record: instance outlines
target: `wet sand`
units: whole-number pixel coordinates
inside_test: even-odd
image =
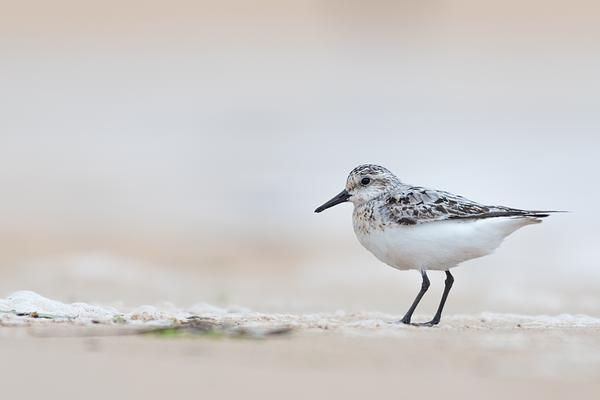
[[[469,328],[407,328],[397,337],[383,337],[376,335],[350,335],[327,331],[297,332],[289,336],[264,340],[244,339],[125,337],[32,337],[26,328],[2,328],[0,345],[4,361],[0,368],[3,395],[25,398],[146,398],[150,399],[195,397],[204,398],[371,398],[375,396],[434,398],[538,398],[555,399],[577,396],[592,398],[600,394],[600,328],[523,329],[506,322],[489,329]]]
[[[269,314],[243,310],[226,310],[204,304],[186,310],[146,306],[127,311],[85,304],[65,304],[28,292],[20,292],[1,300],[0,338],[2,389],[4,395],[31,398],[139,398],[158,399],[167,397],[256,398],[361,398],[377,396],[416,396],[423,398],[530,398],[559,399],[574,395],[592,398],[600,393],[600,319],[581,315],[537,316],[485,313],[478,315],[449,315],[437,328],[415,327],[394,323],[398,316],[374,313]],[[191,318],[203,318],[228,327],[222,334],[180,335],[136,334],[149,328],[174,326]],[[272,336],[231,334],[241,328],[251,332],[262,332],[289,326],[290,332]],[[425,315],[416,315],[414,319],[424,319]]]

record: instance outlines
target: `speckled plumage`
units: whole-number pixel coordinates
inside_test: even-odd
[[[502,206],[487,206],[449,192],[404,184],[393,174],[383,167],[367,164],[355,168],[350,174],[347,181],[347,189],[356,189],[360,184],[361,178],[381,179],[381,192],[374,198],[356,205],[354,213],[355,228],[362,232],[367,232],[373,229],[380,230],[397,225],[413,225],[453,219],[476,219],[500,217],[527,217],[540,218],[548,216],[548,212],[523,210]]]

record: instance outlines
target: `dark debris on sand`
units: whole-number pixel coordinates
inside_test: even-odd
[[[294,330],[289,326],[268,327],[254,326],[246,326],[221,322],[210,318],[196,317],[189,318],[185,321],[170,326],[147,329],[140,333],[147,334],[156,335],[164,337],[191,337],[195,336],[218,337],[224,337],[245,338],[258,339],[289,334]]]

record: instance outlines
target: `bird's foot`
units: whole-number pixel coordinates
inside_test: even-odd
[[[427,322],[421,323],[410,323],[410,325],[420,327],[432,327],[438,324],[439,324],[440,321],[435,319],[432,320]]]
[[[411,317],[409,316],[405,316],[400,320],[396,322],[399,323],[410,325],[411,323]]]

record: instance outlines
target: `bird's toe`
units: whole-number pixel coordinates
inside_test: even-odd
[[[422,323],[412,323],[409,325],[420,327],[432,327],[437,325],[438,323],[439,325],[439,321],[433,320],[430,321]]]

